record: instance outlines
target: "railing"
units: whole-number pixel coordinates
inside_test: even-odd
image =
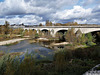
[[[98,26],[25,26],[25,28],[100,28],[100,25],[96,25]]]
[[[24,25],[26,26],[12,26],[10,27],[21,28],[100,28],[100,25],[86,25],[82,26],[84,25],[74,26],[75,25],[71,26],[41,26],[37,25],[33,26],[28,26]]]

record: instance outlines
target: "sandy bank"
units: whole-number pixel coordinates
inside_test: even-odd
[[[39,38],[36,40],[43,41],[48,41],[50,39],[44,38]]]
[[[0,45],[4,45],[14,43],[22,40],[29,39],[27,38],[17,38],[19,39],[14,39],[5,41],[1,41],[0,44]]]
[[[64,45],[69,44],[68,42],[63,42],[61,43],[52,43],[53,47],[54,46]]]

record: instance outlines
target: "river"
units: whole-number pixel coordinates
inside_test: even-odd
[[[37,59],[47,59],[52,60],[52,58],[53,60],[54,50],[41,46],[39,43],[33,43],[31,44],[27,41],[29,40],[23,40],[25,41],[20,41],[18,44],[9,46],[0,46],[0,51],[6,52],[7,53],[20,52],[24,52],[24,55],[27,51],[28,54],[33,54],[33,56]]]

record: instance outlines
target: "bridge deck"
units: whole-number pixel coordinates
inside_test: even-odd
[[[25,28],[33,28],[31,27],[36,28],[100,28],[100,26],[25,26]]]

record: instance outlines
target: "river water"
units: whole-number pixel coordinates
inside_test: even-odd
[[[48,59],[52,60],[53,58],[54,52],[55,51],[48,48],[42,46],[38,43],[33,43],[31,44],[27,41],[29,40],[25,40],[23,41],[22,41],[15,45],[7,46],[0,46],[0,51],[3,51],[7,53],[20,52],[24,52],[24,55],[26,53],[31,54],[37,59]]]

